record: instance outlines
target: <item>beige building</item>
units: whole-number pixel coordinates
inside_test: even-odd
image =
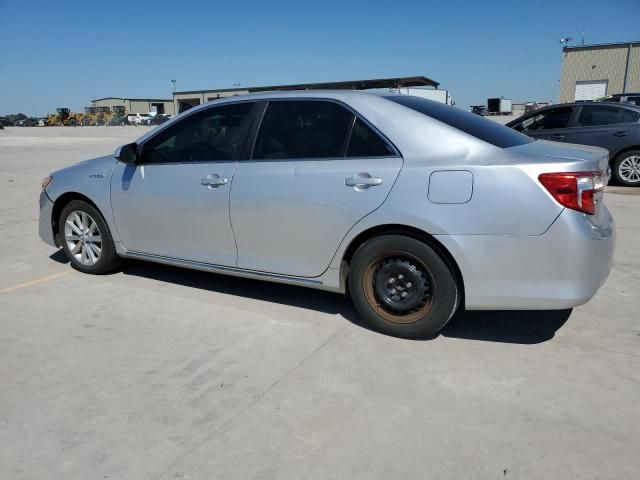
[[[135,113],[147,113],[155,111],[160,114],[174,115],[175,113],[173,100],[169,99],[134,99],[110,97],[95,99],[91,101],[91,105],[95,107],[108,107],[112,110],[124,107],[124,114]]]
[[[563,48],[563,64],[560,91],[560,102],[569,102],[585,100],[592,100],[599,97],[620,93],[640,92],[640,41],[634,42],[577,46],[568,46]]]
[[[220,98],[255,92],[290,90],[335,89],[364,89],[387,88],[416,87],[429,87],[438,88],[439,83],[429,78],[423,76],[403,77],[331,82],[267,86],[255,87],[242,87],[226,89],[201,90],[174,92],[173,97],[175,113],[180,113],[194,106]]]

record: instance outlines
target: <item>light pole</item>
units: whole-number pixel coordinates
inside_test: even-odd
[[[173,85],[173,92],[175,92],[175,89],[176,81],[177,80],[173,79],[171,81]]]

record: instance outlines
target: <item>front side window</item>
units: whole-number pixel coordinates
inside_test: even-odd
[[[640,96],[631,96],[627,98],[627,102],[633,104],[640,106]]]
[[[141,163],[174,163],[191,162],[228,161],[239,160],[242,155],[249,126],[251,122],[254,103],[239,103],[209,108],[189,116],[153,137],[144,145]]]
[[[547,110],[532,116],[522,121],[516,129],[523,132],[532,131],[567,128],[569,124],[573,110],[571,107],[561,107]]]
[[[619,123],[619,119],[620,109],[612,106],[583,106],[576,122],[576,126],[581,127],[604,126]]]
[[[264,116],[256,142],[253,155],[253,159],[280,159],[333,158],[343,156],[346,140],[353,120],[354,114],[345,108],[333,102],[301,100],[302,101],[270,101]]]

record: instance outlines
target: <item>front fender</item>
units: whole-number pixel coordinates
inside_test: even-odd
[[[110,199],[110,187],[112,171],[117,160],[111,155],[82,162],[52,173],[53,179],[46,189],[47,194],[54,204],[62,197],[70,194],[74,194],[85,197],[91,201],[101,213],[107,224],[114,242],[120,242],[114,222]]]

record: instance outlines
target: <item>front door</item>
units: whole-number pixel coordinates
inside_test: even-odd
[[[561,106],[547,109],[545,109],[531,114],[513,127],[516,130],[536,139],[541,139],[561,142],[566,141],[566,131],[570,124],[574,112],[574,108],[570,106]]]
[[[171,125],[146,141],[141,147],[137,165],[117,163],[112,175],[111,198],[116,226],[124,247],[132,252],[149,254],[166,257],[235,267],[237,256],[236,247],[229,217],[229,194],[234,173],[240,159],[244,158],[247,134],[254,114],[255,103],[244,102],[213,107],[196,112]]]
[[[392,146],[368,125],[343,106],[335,102],[314,100],[270,101],[257,136],[253,159],[248,162],[240,162],[234,178],[231,196],[231,218],[238,247],[238,267],[248,269],[294,276],[313,277],[321,275],[327,268],[341,241],[354,224],[382,204],[389,192],[402,166],[402,159]]]

